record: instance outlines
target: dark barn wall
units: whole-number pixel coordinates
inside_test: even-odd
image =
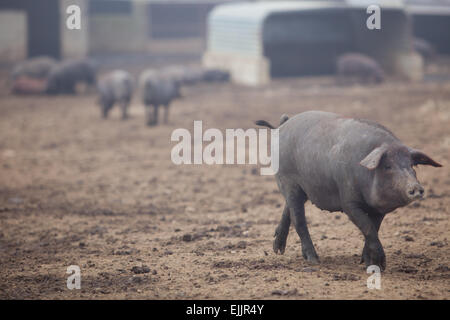
[[[59,59],[61,55],[60,30],[60,15],[59,0],[40,0],[38,1],[26,1],[30,3],[27,7],[28,17],[28,56],[30,57],[42,55],[48,55]]]
[[[208,13],[210,12],[217,3],[190,3],[186,4],[182,3],[152,3],[148,6],[149,26],[149,33],[150,37],[155,39],[174,38],[193,38],[204,37],[206,34],[206,22]]]
[[[411,37],[406,35],[410,34],[411,22],[406,14],[400,10],[387,10],[383,11],[381,19],[381,30],[369,30],[366,25],[366,21],[368,16],[365,10],[357,9],[352,9],[351,16],[355,31],[354,36],[355,46],[357,51],[373,57],[383,65],[386,69],[392,69],[395,62],[393,52],[407,52],[411,50]]]
[[[0,0],[0,10],[24,10],[27,14],[27,25],[28,39],[27,43],[28,57],[32,57],[42,55],[48,55],[59,59],[61,55],[60,30],[60,13],[59,0]]]
[[[413,14],[413,32],[416,37],[422,38],[428,41],[435,46],[438,52],[448,54],[450,54],[450,15],[435,15],[417,14]]]
[[[272,77],[283,76],[293,76],[315,74],[325,74],[334,72],[336,59],[341,54],[347,51],[353,51],[354,46],[353,39],[353,31],[348,12],[341,10],[332,10],[328,11],[274,14],[268,17],[264,24],[263,31],[263,38],[264,54],[270,61],[270,73]]]
[[[89,4],[88,9],[90,14],[131,14],[132,10],[132,5],[131,1],[127,1],[123,0],[123,1],[100,0],[89,0]]]
[[[406,14],[400,10],[384,10],[382,17],[382,30],[369,30],[366,25],[367,13],[362,9],[356,8],[354,9],[335,9],[315,11],[272,14],[265,20],[263,28],[263,40],[264,56],[270,60],[270,73],[272,77],[335,73],[336,57],[347,52],[360,52],[376,59],[388,70],[394,70],[396,53],[411,51],[411,37],[405,35],[409,34],[408,30],[411,26],[411,22]]]

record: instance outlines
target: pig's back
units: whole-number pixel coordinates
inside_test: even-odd
[[[326,147],[332,142],[333,135],[323,135],[322,132],[329,132],[333,129],[329,125],[340,116],[331,112],[313,111],[307,111],[294,116],[280,126],[280,155],[286,153],[286,154],[297,155],[297,151],[303,151],[304,148],[313,148],[309,152],[315,153]],[[298,150],[294,150],[294,148],[301,148]]]

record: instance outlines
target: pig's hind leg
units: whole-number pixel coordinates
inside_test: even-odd
[[[302,189],[298,187],[295,191],[293,189],[287,198],[287,202],[290,209],[290,217],[301,240],[302,250],[302,254],[304,258],[308,261],[312,263],[318,263],[319,259],[311,239],[307,225],[305,214],[304,204],[307,200],[307,196]]]
[[[274,237],[275,237],[273,244],[273,249],[275,253],[277,253],[284,254],[286,245],[286,242],[288,235],[291,221],[290,216],[289,208],[286,202],[280,222],[278,226],[275,231]]]

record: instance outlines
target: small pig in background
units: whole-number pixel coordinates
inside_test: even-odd
[[[206,82],[226,82],[230,80],[230,73],[227,71],[219,69],[205,69],[203,79]]]
[[[53,58],[45,56],[38,56],[19,63],[14,67],[10,74],[9,81],[12,94],[44,94],[47,89],[47,78],[50,72],[50,70],[56,66],[58,62]]]
[[[95,86],[96,82],[96,72],[93,62],[87,59],[82,59],[80,60],[66,60],[54,66],[50,71],[48,76],[47,93],[51,95],[62,94],[76,94],[76,85],[83,82],[89,86]]]
[[[13,82],[19,78],[22,77],[37,79],[46,79],[48,76],[52,68],[57,65],[58,62],[54,59],[50,57],[46,56],[39,56],[37,57],[31,58],[22,62],[18,63],[13,69],[10,75],[11,82]]]
[[[160,106],[163,106],[165,110],[164,115],[164,123],[168,123],[168,114],[170,105],[174,99],[181,98],[180,85],[177,81],[154,70],[146,70],[140,75],[139,85],[142,97],[142,99],[146,109],[146,122],[148,126],[158,125],[158,110]],[[153,113],[150,111],[153,105]]]
[[[336,70],[339,83],[343,83],[351,78],[363,83],[382,83],[385,79],[385,74],[383,70],[379,64],[372,58],[368,56],[358,53],[347,53],[338,57],[336,65]]]
[[[128,115],[128,109],[133,93],[134,82],[132,76],[127,71],[121,70],[115,70],[104,76],[99,82],[97,87],[99,94],[99,103],[101,107],[101,114],[103,118],[107,118],[109,112],[115,104],[119,104],[122,111],[122,119],[127,119]]]

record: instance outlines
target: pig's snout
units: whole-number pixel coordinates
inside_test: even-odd
[[[409,187],[407,191],[407,196],[412,200],[423,198],[424,192],[424,188],[418,183],[416,183],[410,186]]]

